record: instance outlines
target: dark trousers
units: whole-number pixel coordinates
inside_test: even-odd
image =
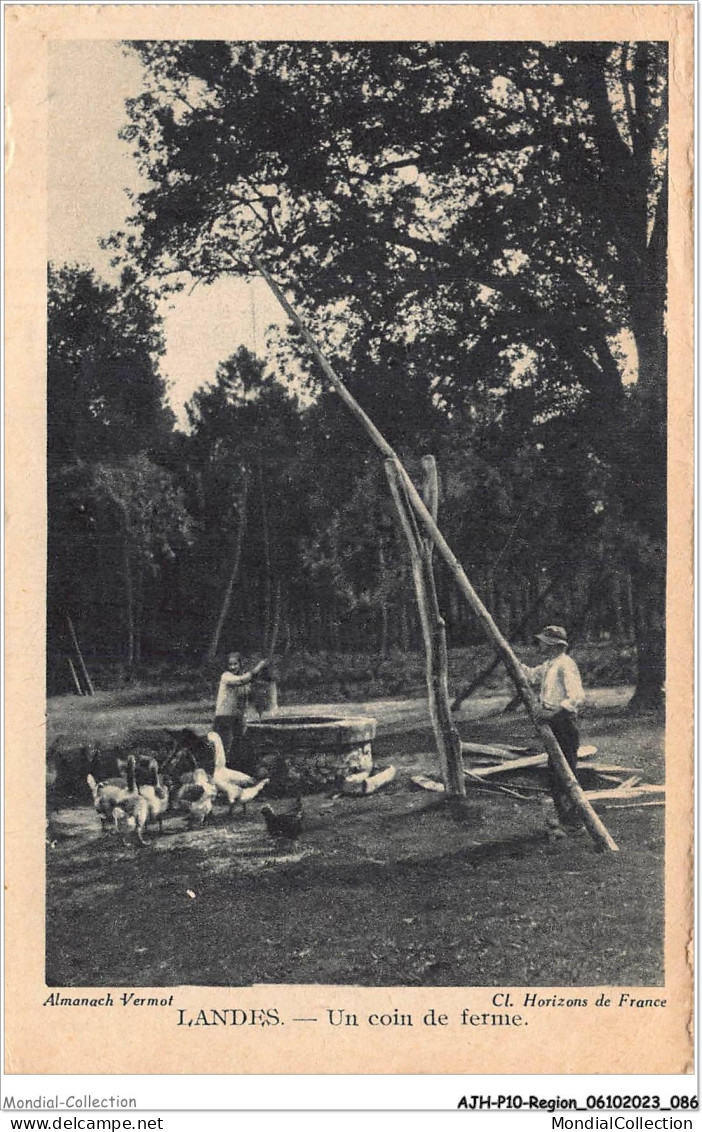
[[[240,770],[243,757],[243,742],[246,725],[244,713],[239,713],[235,715],[227,716],[218,715],[214,719],[214,730],[219,734],[224,747],[227,766]]]
[[[575,715],[563,709],[548,721],[568,764],[577,776],[577,754],[580,743]],[[564,826],[575,828],[581,826],[581,818],[569,794],[562,789],[559,778],[549,760],[549,784],[559,819]]]

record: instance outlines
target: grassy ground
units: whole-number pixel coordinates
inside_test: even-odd
[[[386,700],[344,707],[379,718],[375,759],[396,764],[399,776],[386,792],[366,798],[306,798],[305,830],[295,850],[286,854],[270,842],[256,804],[230,821],[221,810],[210,828],[187,832],[182,816],[168,816],[164,835],[150,834],[147,849],[125,848],[118,837],[103,835],[88,799],[51,815],[48,834],[47,975],[50,985],[245,985],[256,982],[374,985],[654,985],[662,983],[662,928],[663,808],[601,811],[621,850],[616,856],[595,854],[588,836],[547,843],[540,804],[476,792],[465,814],[456,815],[409,781],[418,770],[436,771],[424,703]],[[49,704],[49,732],[69,742],[114,738],[147,724],[196,722],[210,714],[210,699],[152,704],[125,703],[119,693],[102,693],[90,701],[64,697]],[[663,781],[662,729],[655,723],[625,714],[626,688],[594,692],[582,732],[607,761],[640,768],[649,782]],[[519,742],[532,737],[522,717],[500,715],[504,697],[470,702],[458,722],[464,739]]]

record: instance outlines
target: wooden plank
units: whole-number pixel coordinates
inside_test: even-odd
[[[393,764],[383,770],[366,778],[363,787],[363,794],[366,796],[374,793],[386,786],[396,777],[396,769]]]
[[[512,773],[516,771],[533,769],[545,766],[548,761],[548,756],[543,752],[542,754],[504,760],[499,763],[489,766],[471,768],[471,773],[483,778]],[[634,775],[639,780],[643,773],[635,770],[636,768],[588,762],[581,767],[583,771],[592,771],[605,777],[611,772]],[[613,778],[617,785],[621,784],[619,779]]]
[[[592,770],[604,774],[636,774],[643,775],[643,771],[639,768],[614,764],[589,762],[583,765],[583,769]]]
[[[523,757],[530,749],[526,747],[507,747],[499,745],[480,743],[474,743],[461,741],[461,751],[462,755],[470,755],[491,757],[496,759],[507,760],[512,760],[516,758]]]
[[[598,747],[591,745],[581,745],[578,750],[578,760],[582,759],[589,758],[598,752]]]
[[[653,806],[659,807],[665,805],[665,798],[650,800],[642,800],[638,799],[630,802],[606,802],[602,803],[603,807],[609,810],[619,810],[648,807]]]
[[[619,787],[620,790],[627,790],[630,788],[639,784],[641,780],[641,775],[635,774],[629,777],[622,782]]]
[[[633,801],[640,798],[645,798],[653,794],[665,795],[665,786],[645,784],[640,786],[631,788],[624,792],[619,788],[585,792],[588,800],[593,805],[607,800],[624,801]]]
[[[483,779],[498,775],[503,775],[508,773],[512,773],[517,770],[529,769],[546,766],[548,762],[548,756],[544,754],[515,759],[509,762],[504,762],[493,766],[472,768],[470,771],[471,776]]]
[[[370,771],[362,771],[345,778],[342,785],[342,793],[348,795],[360,795],[364,793],[365,782],[370,777]]]
[[[440,793],[445,793],[445,788],[444,784],[425,775],[420,774],[411,777],[411,781],[416,785],[424,789]]]

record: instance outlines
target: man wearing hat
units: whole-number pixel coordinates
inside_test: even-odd
[[[568,644],[566,630],[558,625],[547,625],[536,637],[542,652],[548,656],[543,663],[533,668],[523,665],[523,670],[529,682],[539,687],[540,720],[550,726],[571,769],[576,773],[579,738],[576,715],[586,699],[579,670],[575,661],[567,653]],[[570,829],[578,828],[582,822],[568,794],[562,790],[558,777],[549,762],[549,778],[551,791],[561,825]]]

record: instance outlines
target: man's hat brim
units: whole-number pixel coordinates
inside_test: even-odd
[[[535,634],[535,639],[544,643],[553,644],[567,645],[568,643],[566,638],[558,637],[541,633]]]

